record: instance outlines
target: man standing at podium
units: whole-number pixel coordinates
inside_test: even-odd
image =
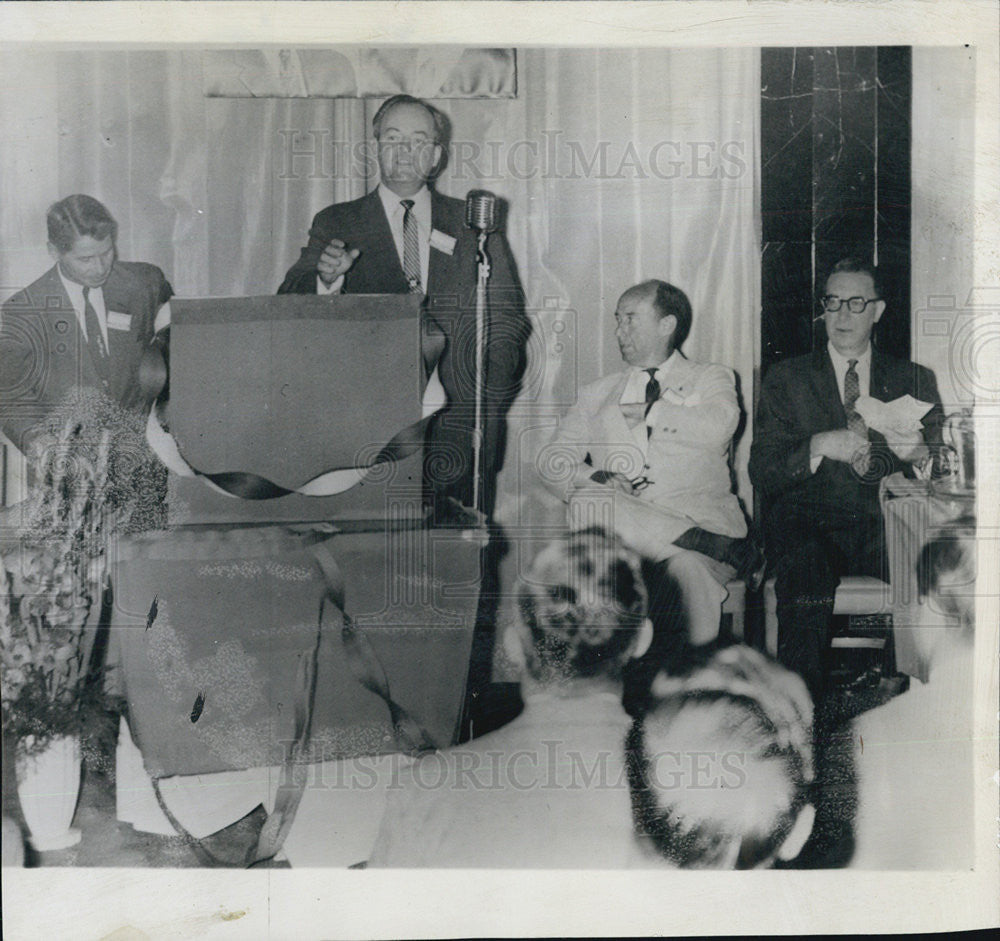
[[[54,203],[47,212],[48,250],[56,265],[5,303],[0,318],[0,374],[3,378],[0,429],[25,454],[39,426],[55,408],[83,389],[98,389],[126,410],[141,410],[145,403],[139,380],[139,366],[152,335],[156,313],[173,292],[160,269],[150,264],[116,260],[117,223],[103,204],[88,195],[76,194]]]
[[[436,193],[429,185],[443,165],[447,119],[428,103],[405,94],[387,99],[372,119],[380,173],[378,188],[362,198],[326,207],[314,217],[308,244],[287,274],[277,293],[415,293],[427,295],[424,351],[428,374],[436,364],[449,405],[435,416],[428,433],[424,475],[439,521],[458,505],[472,506],[472,449],[475,401],[476,234],[465,223],[465,203]],[[521,289],[505,237],[496,232],[488,243],[491,267],[488,296],[489,344],[487,349],[482,466],[483,492],[479,509],[492,514],[496,474],[501,466],[504,446],[504,417],[516,392],[523,367],[527,327]]]

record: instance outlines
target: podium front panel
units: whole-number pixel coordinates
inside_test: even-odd
[[[311,761],[388,753],[401,749],[385,701],[360,683],[342,643],[343,612],[327,601],[318,617],[327,585],[310,544],[316,540],[278,527],[240,528],[191,527],[123,541],[113,567],[114,611],[110,642],[111,677],[128,699],[130,722],[149,774],[156,776],[206,773],[278,764],[293,741],[297,678],[301,659],[310,655],[320,634],[310,756]],[[393,699],[442,747],[454,743],[461,717],[478,598],[480,571],[480,545],[459,531],[403,527],[336,535],[323,543],[343,572],[347,613],[372,647]]]
[[[306,497],[294,493],[271,500],[235,500],[209,488],[198,478],[173,477],[170,484],[170,522],[247,522],[381,517],[386,510],[386,488],[420,487],[423,438],[417,431],[422,417],[423,368],[421,348],[421,297],[414,295],[287,295],[274,297],[178,299],[171,301],[168,426],[183,459],[200,473],[253,475],[291,491],[330,471],[369,466],[386,445],[402,436],[409,442],[397,459],[375,467],[362,483],[332,496]]]

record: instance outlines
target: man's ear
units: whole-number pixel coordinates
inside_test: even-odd
[[[526,668],[527,662],[524,646],[523,629],[513,625],[508,627],[503,631],[502,641],[505,654],[518,670],[523,672]]]
[[[886,307],[885,300],[879,300],[875,302],[875,312],[873,322],[878,322],[882,315]]]
[[[671,314],[661,318],[658,322],[657,326],[660,336],[671,338],[674,336],[677,326],[677,317]]]
[[[798,856],[812,832],[815,818],[815,807],[811,803],[805,805],[800,811],[791,831],[788,836],[777,851],[777,858],[784,861],[792,861]]]
[[[57,248],[52,242],[48,242],[47,247],[48,253],[54,262],[58,262],[61,256],[61,254]]]
[[[427,174],[428,179],[433,180],[437,174],[441,171],[443,166],[444,150],[440,143],[434,144],[433,158],[433,162]]]
[[[639,628],[637,635],[635,646],[631,654],[632,658],[638,659],[646,653],[650,646],[653,638],[653,626],[650,618],[645,618]]]

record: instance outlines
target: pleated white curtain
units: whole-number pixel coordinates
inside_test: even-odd
[[[456,196],[481,184],[509,202],[508,232],[526,290],[534,326],[524,390],[510,417],[507,455],[498,502],[497,518],[513,527],[559,521],[562,509],[538,492],[536,466],[539,453],[579,385],[621,367],[611,316],[620,293],[641,279],[662,278],[684,289],[694,304],[694,327],[684,349],[691,360],[719,362],[733,368],[740,379],[748,417],[735,460],[740,496],[753,507],[747,473],[754,374],[759,344],[760,275],[759,220],[759,51],[754,49],[706,50],[530,50],[519,50],[519,98],[511,101],[454,101],[442,103],[454,121],[457,139],[439,188]]]
[[[739,374],[748,412],[752,412],[753,373],[758,342],[759,274],[757,171],[759,56],[757,50],[668,50],[528,49],[518,51],[518,98],[438,101],[452,121],[453,147],[438,188],[459,198],[476,186],[493,190],[508,203],[507,231],[528,297],[534,328],[524,389],[512,414],[497,516],[509,526],[558,520],[560,508],[538,493],[534,469],[538,453],[578,386],[620,366],[610,315],[621,291],[642,278],[664,277],[688,292],[696,318],[685,350],[692,359],[725,363]],[[305,242],[312,214],[330,202],[357,197],[375,184],[366,138],[377,100],[205,98],[201,51],[7,51],[0,60],[0,206],[0,293],[4,297],[36,278],[50,263],[45,250],[44,211],[53,200],[82,191],[103,201],[120,222],[120,257],[158,264],[182,296],[271,294]],[[736,454],[740,495],[751,506],[746,470],[749,427]]]

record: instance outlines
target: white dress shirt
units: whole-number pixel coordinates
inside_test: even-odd
[[[63,274],[61,270],[57,267],[58,274],[75,312],[80,328],[85,340],[89,341],[85,317],[85,304],[83,294],[83,285],[69,280]],[[105,350],[109,350],[107,315],[102,287],[90,289],[89,300],[96,314],[101,330]]]
[[[828,351],[836,377],[838,391],[842,404],[844,403],[844,383],[846,374],[849,368],[849,358],[845,357],[836,350],[832,343],[828,341]],[[871,354],[871,344],[869,343],[864,353],[857,357],[855,369],[858,375],[859,385],[859,396],[868,396],[870,389]],[[822,461],[822,455],[816,455],[810,458],[810,471],[814,474]]]
[[[410,198],[414,204],[411,211],[417,222],[420,259],[421,281],[421,291],[426,293],[429,273],[430,251],[430,244],[432,229],[431,197],[428,188],[424,186]],[[401,203],[402,198],[380,183],[376,189],[387,219],[400,262],[402,267],[404,254],[403,223],[405,210]],[[344,275],[340,276],[328,287],[317,274],[317,293],[322,294],[338,293],[342,290]]]
[[[849,357],[857,359],[856,370],[859,381],[859,396],[868,396],[870,388],[871,353],[870,342],[864,353],[856,357]],[[842,355],[836,350],[832,343],[828,343],[828,350],[837,380],[838,391],[843,404],[844,398],[844,380],[849,367],[849,358]]]
[[[649,416],[644,416],[646,390],[650,377],[648,368],[632,367],[619,401],[632,429],[635,442],[645,456],[648,446],[648,432],[649,422],[645,419],[653,417],[654,411],[650,410]],[[660,385],[660,397],[676,403],[680,400],[675,394],[671,394],[669,379],[670,364],[679,354],[674,350],[669,357],[657,367],[654,377]]]

